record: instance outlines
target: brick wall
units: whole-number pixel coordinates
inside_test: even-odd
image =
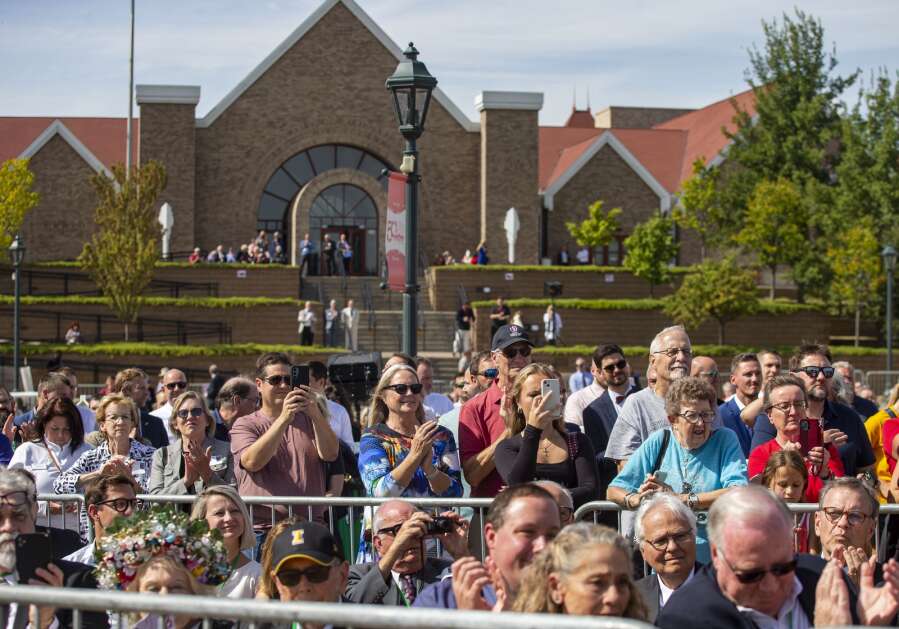
[[[600,128],[648,128],[692,111],[692,109],[629,107],[612,106],[595,113],[595,127]]]
[[[31,158],[29,168],[35,175],[34,189],[39,195],[39,203],[26,216],[20,232],[27,248],[26,260],[30,262],[47,260],[74,259],[81,253],[84,243],[89,240],[95,228],[93,213],[98,200],[89,179],[96,173],[72,147],[57,134]]]

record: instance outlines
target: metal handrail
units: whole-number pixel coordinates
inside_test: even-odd
[[[29,268],[21,269],[23,282],[27,284],[26,294],[33,295],[53,296],[57,295],[68,296],[83,296],[102,295],[102,292],[87,273],[72,272],[60,270],[41,270]],[[219,293],[219,284],[215,282],[194,282],[178,280],[152,279],[143,294],[152,294],[167,293],[172,297],[180,297],[182,293],[198,293],[206,296],[217,297]],[[35,279],[61,280],[63,284],[62,292],[35,292],[33,284]],[[88,284],[93,287],[85,290],[70,290],[69,283],[80,283]]]
[[[0,604],[14,603],[89,611],[129,613],[141,612],[167,616],[186,616],[198,619],[226,618],[247,622],[251,628],[262,622],[290,622],[297,621],[322,625],[351,626],[360,628],[389,627],[396,629],[428,627],[432,629],[472,629],[487,626],[497,629],[543,629],[548,623],[547,615],[510,613],[496,614],[490,612],[398,607],[394,606],[268,601],[245,599],[228,599],[225,608],[222,599],[209,596],[170,595],[160,596],[141,593],[33,586],[11,586],[0,588]],[[639,629],[652,627],[644,622],[621,618],[585,617],[553,615],[552,620],[553,629],[584,629],[588,628]],[[73,627],[81,627],[81,613],[73,615]]]

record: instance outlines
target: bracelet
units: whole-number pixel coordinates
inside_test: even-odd
[[[629,509],[633,509],[630,505],[630,498],[635,495],[637,495],[637,492],[630,491],[632,492],[627,493],[624,498],[624,504],[625,508]]]
[[[689,508],[693,511],[697,510],[699,500],[698,499],[698,495],[692,492],[688,495],[687,500]]]
[[[440,472],[439,468],[435,466],[433,470],[430,474],[426,473],[426,479],[430,481],[431,480]]]

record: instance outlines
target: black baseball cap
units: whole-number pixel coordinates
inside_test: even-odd
[[[308,559],[320,565],[332,565],[335,561],[343,559],[333,536],[328,528],[316,523],[304,521],[295,524],[281,532],[272,543],[272,567],[276,574],[284,562],[294,558],[301,558]]]
[[[524,342],[531,346],[533,346],[524,327],[512,324],[514,325],[505,325],[499,328],[492,338],[491,351],[497,351],[519,342]]]

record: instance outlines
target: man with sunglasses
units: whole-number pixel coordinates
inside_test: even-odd
[[[173,402],[183,393],[188,390],[188,381],[184,372],[179,369],[169,369],[163,377],[162,383],[162,387],[165,393],[166,403],[161,407],[151,412],[150,414],[160,419],[167,433],[169,443],[175,443],[180,437],[171,430],[170,423],[173,407]]]
[[[524,328],[516,325],[506,325],[499,328],[492,338],[491,355],[498,369],[497,380],[484,392],[471,399],[462,406],[459,422],[459,449],[464,475],[472,487],[471,497],[495,497],[504,483],[495,469],[494,454],[498,442],[510,435],[501,413],[502,402],[520,370],[531,363],[532,344]]]
[[[819,344],[806,344],[801,346],[789,360],[790,372],[804,382],[808,399],[807,414],[808,418],[821,420],[824,443],[836,445],[846,476],[855,476],[874,469],[875,457],[867,432],[859,415],[849,407],[829,399],[834,371],[829,347]],[[767,415],[760,415],[755,423],[751,451],[775,437],[777,431]]]
[[[84,501],[89,519],[93,528],[93,541],[63,559],[92,566],[96,565],[94,550],[96,541],[104,537],[106,531],[118,517],[128,517],[132,515],[137,503],[136,497],[139,489],[131,477],[123,474],[112,474],[102,476],[88,485],[84,493]]]
[[[783,503],[767,490],[755,484],[733,489],[718,499],[709,510],[708,530],[711,546],[712,563],[698,571],[692,579],[674,592],[659,614],[655,625],[665,628],[701,627],[760,628],[810,628],[815,618],[816,586],[825,564],[823,559],[809,555],[796,555],[793,548],[793,517]],[[850,587],[851,609],[856,609],[855,589]],[[857,624],[857,616],[853,613],[853,624]]]
[[[453,528],[450,532],[438,534],[428,534],[428,526],[435,521],[434,516],[418,510],[411,503],[401,500],[391,500],[380,505],[374,515],[372,528],[374,548],[377,552],[377,562],[355,565],[350,568],[345,596],[354,603],[402,606],[411,606],[419,593],[429,584],[438,582],[441,576],[451,565],[452,561],[440,558],[427,557],[425,544],[428,537],[433,537],[439,540],[448,553],[456,560],[468,555],[468,524],[461,516],[451,511],[440,514],[443,521]]]

